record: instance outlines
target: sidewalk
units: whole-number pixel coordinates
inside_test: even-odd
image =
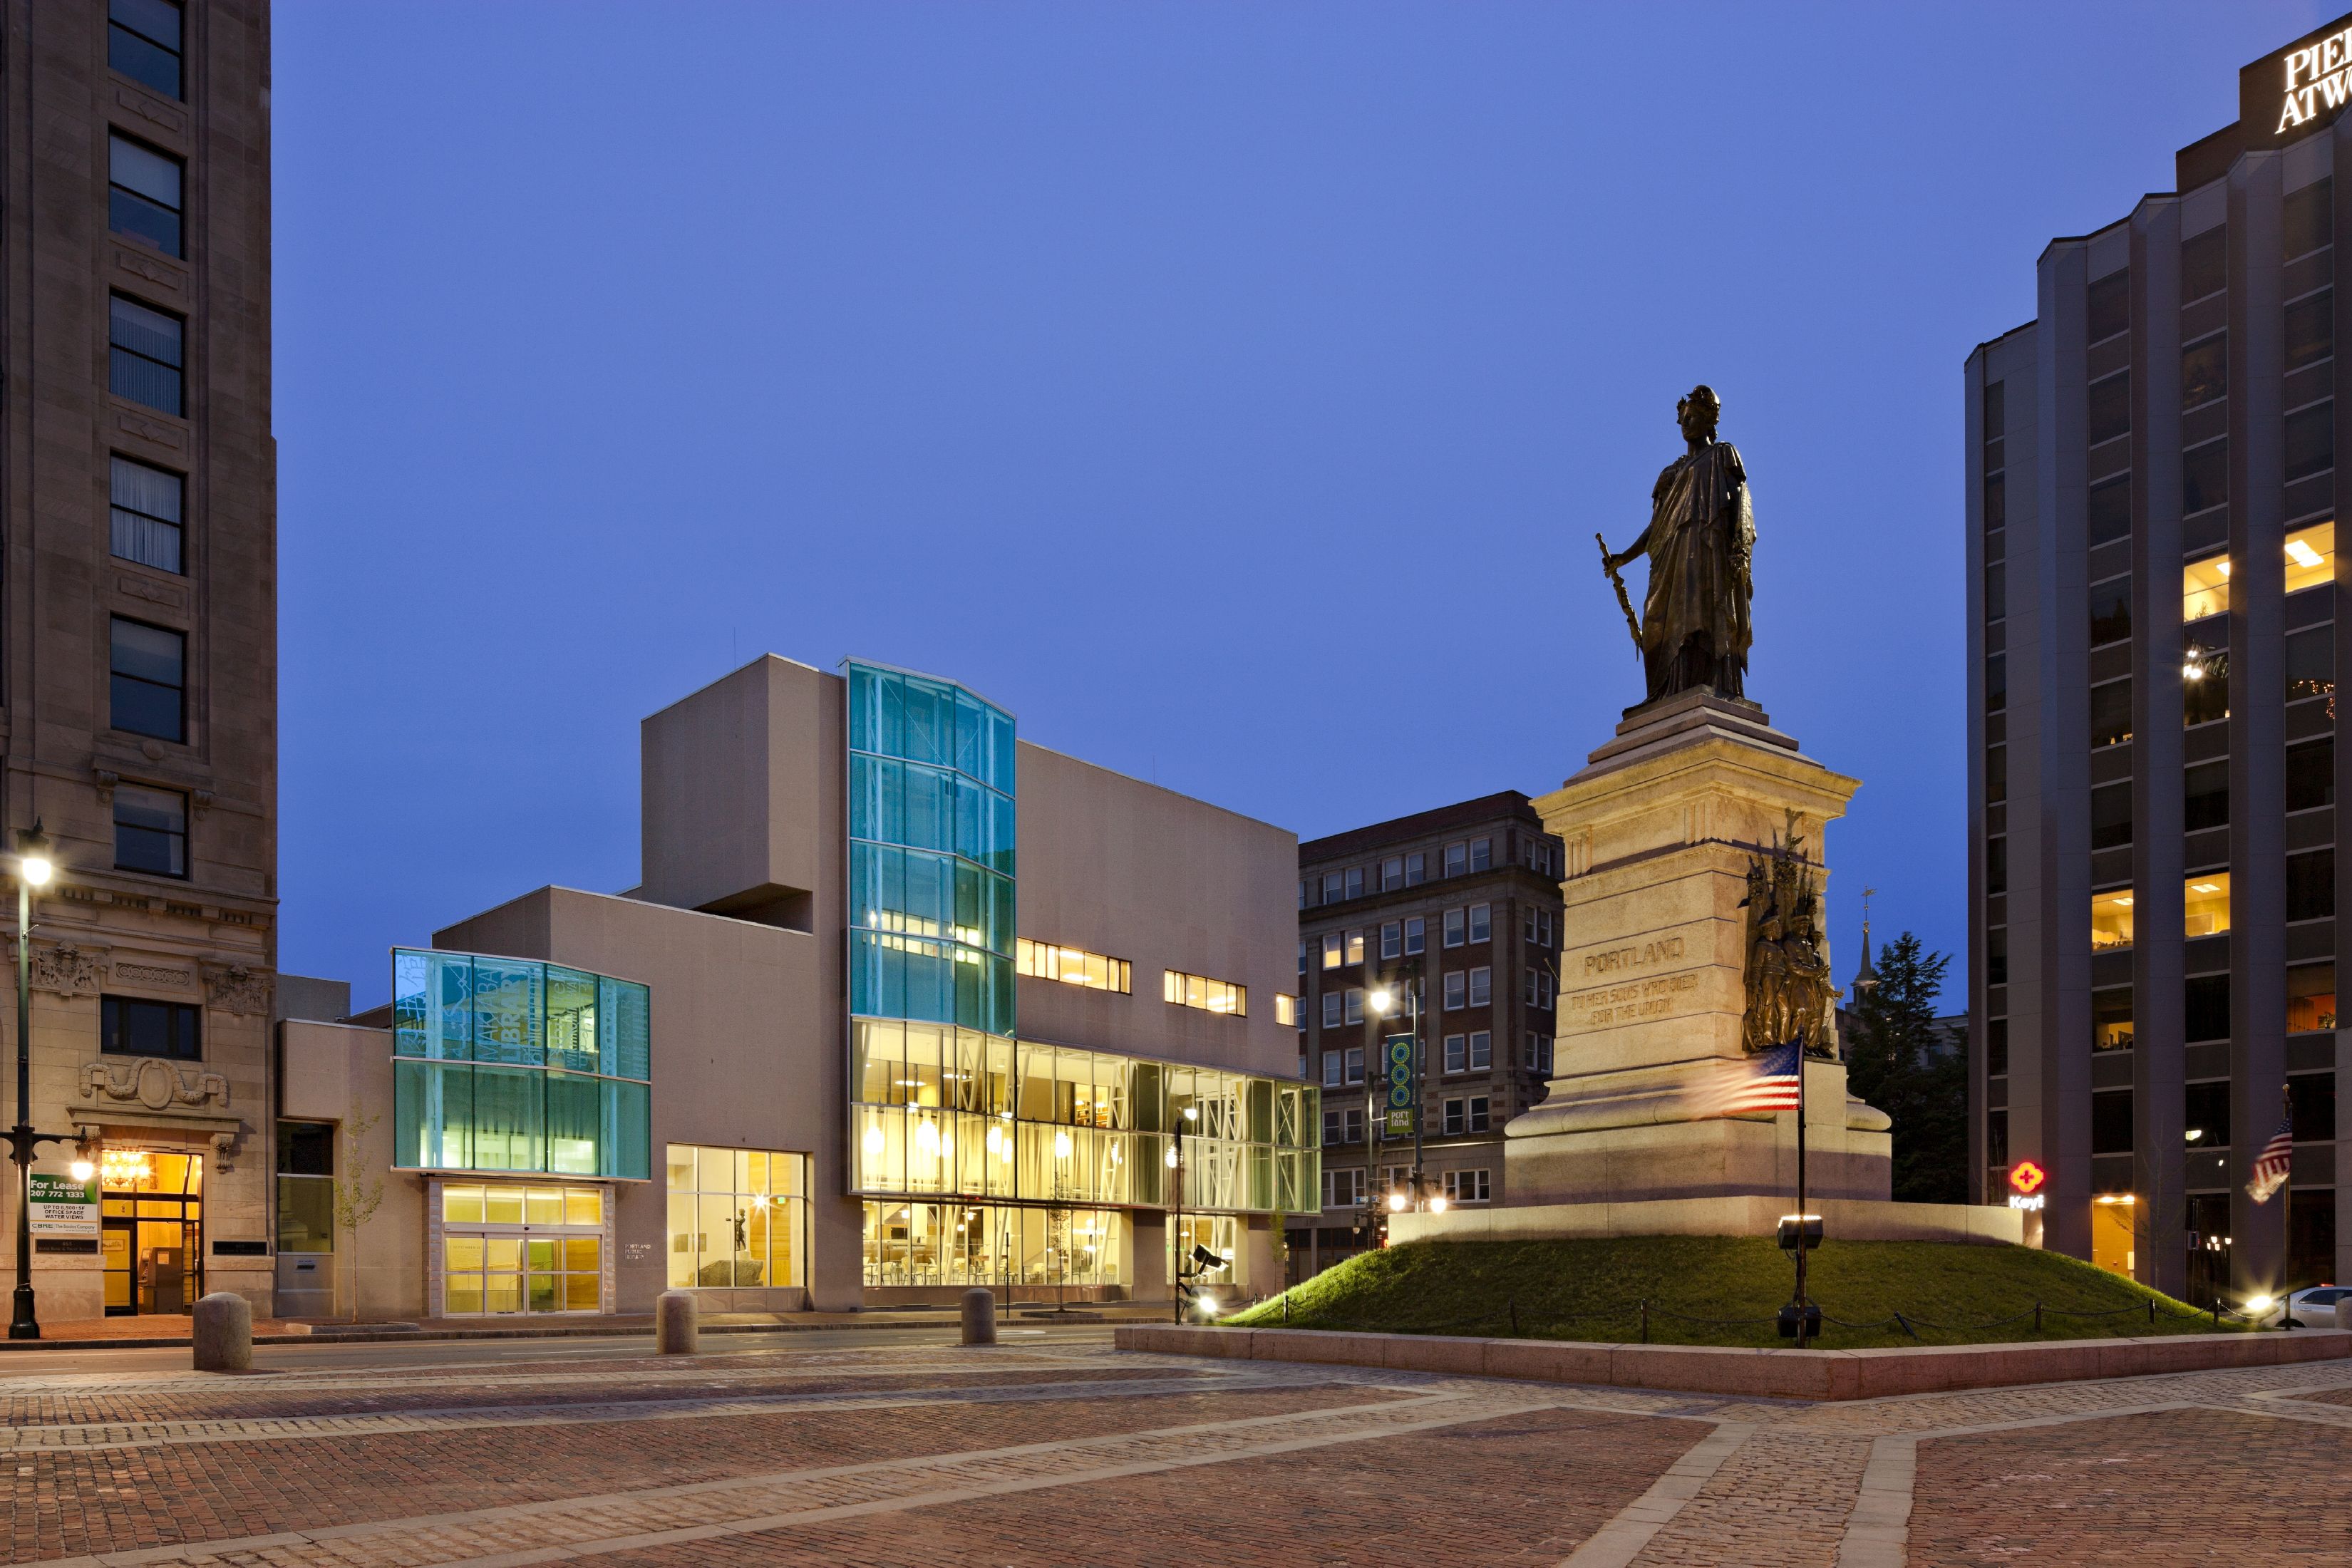
[[[648,1336],[654,1331],[651,1314],[616,1314],[578,1317],[432,1319],[392,1324],[326,1320],[254,1320],[253,1343],[268,1344]],[[43,1323],[40,1341],[0,1341],[0,1351],[170,1347],[193,1345],[193,1321],[188,1315],[151,1314]],[[715,1313],[700,1319],[704,1334],[814,1331],[835,1329],[905,1329],[955,1326],[959,1320],[956,1307],[898,1308],[852,1312]],[[1172,1310],[1171,1303],[1118,1302],[1073,1306],[1069,1321],[1113,1323],[1161,1322]],[[1017,1326],[1055,1321],[1052,1308],[1024,1303],[999,1308],[999,1323]]]

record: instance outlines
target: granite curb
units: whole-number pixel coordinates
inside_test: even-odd
[[[1119,1350],[1251,1360],[1334,1363],[1406,1371],[1817,1401],[1855,1400],[1970,1389],[2293,1363],[2352,1357],[2352,1331],[2330,1330],[1860,1350],[1752,1349],[1162,1325],[1119,1325],[1113,1332]]]

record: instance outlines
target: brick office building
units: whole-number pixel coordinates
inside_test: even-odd
[[[182,1310],[205,1289],[270,1300],[268,1063],[276,934],[277,679],[275,457],[271,430],[269,12],[264,0],[11,0],[0,85],[6,270],[0,315],[0,464],[5,489],[5,826],[43,825],[56,844],[57,879],[35,899],[32,1122],[42,1131],[104,1140],[102,1225],[94,1235],[37,1237],[33,1278],[44,1319]],[[37,1169],[62,1174],[74,1149],[45,1149]],[[13,1223],[0,1227],[0,1264],[13,1268]]]
[[[1290,1229],[1290,1271],[1301,1279],[1357,1250],[1355,1220],[1410,1184],[1412,1139],[1379,1136],[1382,1039],[1408,1029],[1405,1014],[1381,1019],[1367,996],[1417,975],[1422,988],[1423,1163],[1425,1194],[1468,1205],[1504,1201],[1503,1126],[1515,1114],[1543,1099],[1550,1074],[1559,939],[1561,851],[1522,793],[1505,792],[1318,838],[1299,845],[1299,1036],[1302,1076],[1322,1087],[1323,1204],[1316,1223]]]

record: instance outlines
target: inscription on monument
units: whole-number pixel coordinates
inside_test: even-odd
[[[1581,957],[1581,974],[1588,978],[1680,962],[1685,954],[1685,939],[1681,936],[1666,936],[1628,945],[1588,951]]]
[[[1700,975],[1695,971],[1675,973],[1574,993],[1569,1000],[1573,1027],[1596,1028],[1675,1016],[1691,1009],[1698,999]]]

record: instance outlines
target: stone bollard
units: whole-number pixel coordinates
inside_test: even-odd
[[[965,1345],[986,1345],[997,1342],[994,1298],[986,1288],[973,1288],[963,1293],[961,1300],[961,1343]]]
[[[656,1348],[658,1354],[695,1354],[698,1348],[698,1302],[691,1291],[669,1290],[658,1295],[656,1305]]]
[[[242,1372],[250,1370],[252,1363],[252,1319],[250,1304],[242,1297],[227,1291],[205,1294],[194,1305],[193,1312],[194,1369],[202,1372]]]
[[[2339,1300],[2335,1309],[2335,1326],[2340,1330],[2352,1330],[2352,1295]]]

